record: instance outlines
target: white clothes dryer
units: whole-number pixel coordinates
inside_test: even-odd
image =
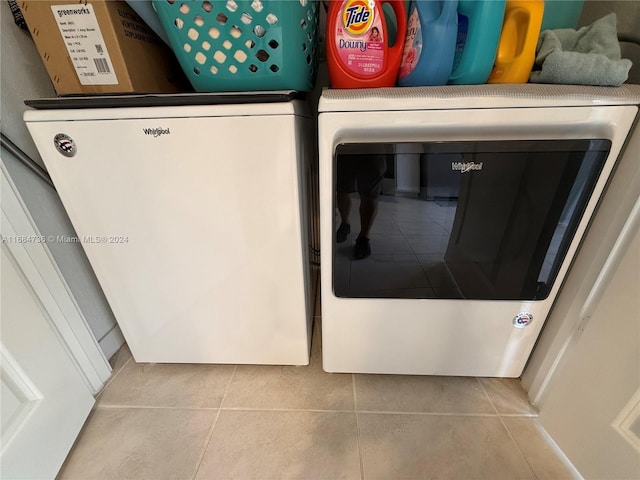
[[[322,258],[321,275],[324,369],[333,372],[519,377],[524,368],[590,220],[631,129],[637,124],[640,87],[631,84],[618,88],[524,85],[480,85],[359,90],[325,90],[319,102],[319,143]],[[385,158],[384,172],[370,171],[371,158]],[[369,238],[370,253],[358,249],[358,236]]]

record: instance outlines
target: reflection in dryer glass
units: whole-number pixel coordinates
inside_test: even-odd
[[[609,140],[445,142],[415,143],[343,144],[335,151],[334,180],[335,206],[333,264],[333,285],[335,296],[355,298],[413,298],[535,300],[548,297],[610,149]],[[371,252],[361,247],[366,242]]]

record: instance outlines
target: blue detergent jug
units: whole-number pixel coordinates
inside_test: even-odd
[[[545,0],[543,21],[541,31],[545,30],[562,29],[567,28],[576,29],[583,7],[583,0]]]
[[[503,23],[506,0],[458,0],[458,35],[452,72],[447,83],[454,84],[482,84],[486,82],[493,68]]]
[[[414,0],[410,6],[403,55],[397,83],[401,86],[420,86],[445,85],[451,73],[456,45],[458,17],[457,12],[458,0]]]

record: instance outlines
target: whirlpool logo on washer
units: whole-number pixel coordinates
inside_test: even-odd
[[[460,171],[460,173],[466,173],[472,171],[479,171],[483,169],[483,162],[478,163],[472,162],[453,162],[451,165],[453,171]]]
[[[171,133],[169,128],[157,127],[155,128],[144,128],[143,131],[145,135],[156,137],[156,138],[162,135],[168,135]]]

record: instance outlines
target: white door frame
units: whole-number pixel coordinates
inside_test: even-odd
[[[55,241],[55,239],[45,238],[40,234],[34,221],[24,203],[4,164],[0,162],[0,190],[2,194],[2,201],[0,206],[2,226],[2,241],[9,250],[45,308],[50,313],[49,318],[53,329],[62,341],[94,397],[101,389],[111,374],[111,368],[77,303],[69,287],[61,273],[47,245],[47,241]]]

